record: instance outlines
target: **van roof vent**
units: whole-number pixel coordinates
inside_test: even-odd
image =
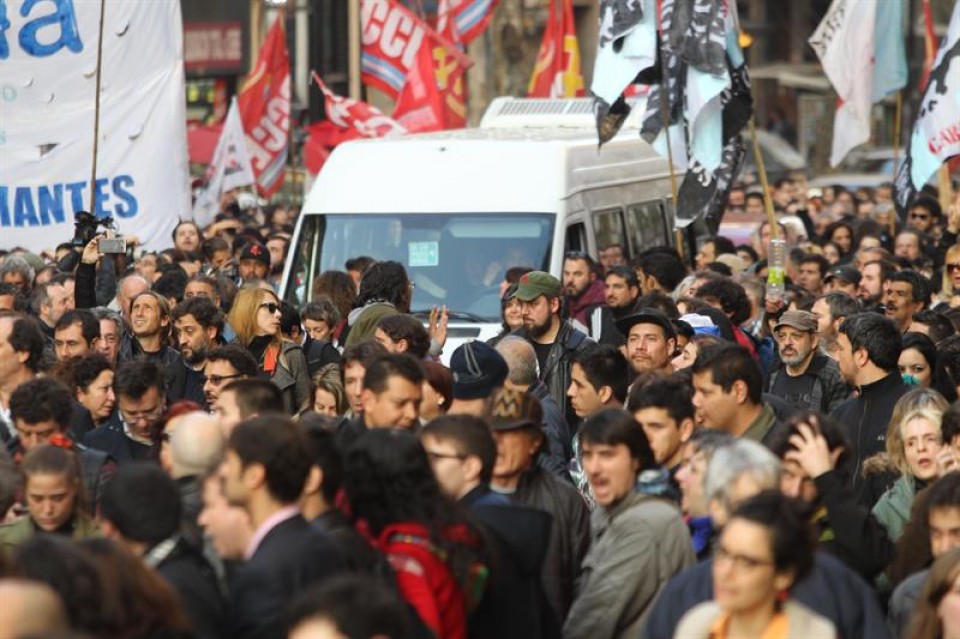
[[[595,129],[596,124],[593,109],[593,99],[587,98],[553,99],[531,98],[519,98],[509,96],[495,98],[485,112],[479,126],[484,129],[509,128],[558,128]],[[643,108],[643,99],[628,99],[633,110],[622,128],[627,129],[639,129]]]

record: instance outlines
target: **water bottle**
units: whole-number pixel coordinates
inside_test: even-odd
[[[766,299],[775,302],[780,302],[783,298],[785,287],[786,240],[782,238],[771,238],[768,247],[768,275],[766,287]]]

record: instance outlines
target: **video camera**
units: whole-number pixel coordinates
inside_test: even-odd
[[[80,211],[75,214],[75,232],[70,244],[76,247],[83,248],[98,235],[98,231],[101,226],[106,230],[117,230],[111,217],[98,218],[89,212]],[[101,253],[122,254],[126,252],[126,241],[122,238],[100,238],[98,242],[98,249]]]

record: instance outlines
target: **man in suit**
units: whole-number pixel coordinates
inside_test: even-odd
[[[286,606],[297,592],[344,570],[343,558],[330,538],[305,520],[297,506],[311,468],[310,447],[302,428],[284,415],[266,414],[240,423],[230,434],[225,458],[219,470],[228,502],[246,509],[255,531],[245,554],[246,562],[237,568],[230,581],[233,629],[231,636],[241,639],[268,639],[283,636],[282,615]]]

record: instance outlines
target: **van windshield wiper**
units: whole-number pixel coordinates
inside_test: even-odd
[[[451,319],[460,320],[464,320],[481,323],[493,321],[497,321],[486,317],[463,311],[448,309],[448,317]],[[421,310],[411,311],[411,315],[428,320],[432,310],[428,309],[426,310]]]

